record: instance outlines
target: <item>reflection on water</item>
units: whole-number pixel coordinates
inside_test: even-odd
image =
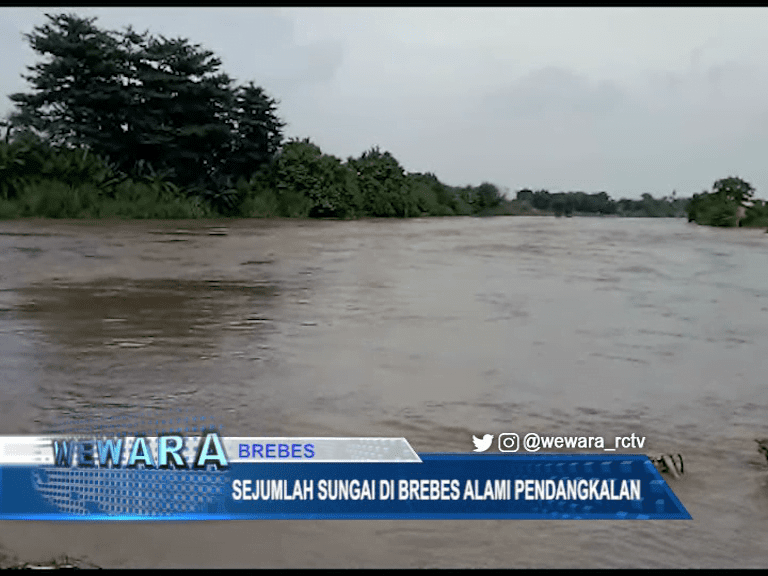
[[[120,525],[0,523],[0,556],[36,562],[67,554],[104,566],[409,567],[766,566],[764,527],[768,512],[768,466],[752,439],[768,436],[764,358],[768,345],[768,238],[762,231],[706,229],[671,220],[515,218],[449,218],[405,221],[312,222],[270,221],[174,222],[0,222],[0,434],[41,433],[62,420],[177,411],[214,416],[227,435],[406,436],[417,451],[470,452],[472,434],[509,432],[566,435],[638,435],[648,436],[642,453],[683,453],[687,474],[669,483],[695,519],[690,522],[244,522]]]

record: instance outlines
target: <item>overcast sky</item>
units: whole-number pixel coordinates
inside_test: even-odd
[[[768,9],[581,8],[305,9],[227,8],[0,8],[0,57],[1,115],[12,109],[7,94],[29,89],[21,75],[36,57],[21,36],[46,20],[43,13],[69,11],[97,17],[99,27],[118,30],[128,25],[168,37],[183,36],[215,52],[223,60],[223,70],[240,82],[254,81],[279,100],[287,136],[311,137],[325,152],[346,159],[376,145],[391,152],[407,171],[432,172],[452,186],[490,181],[513,191],[526,187],[559,190],[607,191],[611,196],[637,198],[643,193],[688,195],[710,188],[715,180],[735,174],[754,184],[759,198],[768,196]]]

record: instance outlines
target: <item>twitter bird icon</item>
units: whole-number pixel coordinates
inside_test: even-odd
[[[490,434],[486,434],[480,439],[473,435],[473,442],[475,446],[474,452],[483,452],[487,450],[491,446],[494,436],[495,435]]]

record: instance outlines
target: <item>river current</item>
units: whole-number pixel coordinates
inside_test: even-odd
[[[0,564],[43,562],[66,555],[104,567],[761,567],[768,565],[768,464],[753,439],[768,436],[768,237],[763,230],[704,228],[675,219],[501,217],[350,221],[238,220],[202,221],[61,221],[27,220],[0,222],[0,435],[43,434],[68,422],[172,413],[213,418],[226,436],[383,436],[407,438],[417,452],[471,452],[473,435],[536,432],[543,435],[645,436],[644,454],[681,453],[686,474],[666,481],[694,518],[689,521],[286,521],[105,523],[0,522]]]

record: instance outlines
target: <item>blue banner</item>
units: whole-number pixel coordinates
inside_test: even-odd
[[[80,467],[45,465],[0,465],[0,520],[84,520],[89,521],[168,520],[327,519],[692,519],[646,455],[548,454],[419,454],[420,462],[275,462],[268,464],[233,462],[221,469],[212,464],[203,469]]]

